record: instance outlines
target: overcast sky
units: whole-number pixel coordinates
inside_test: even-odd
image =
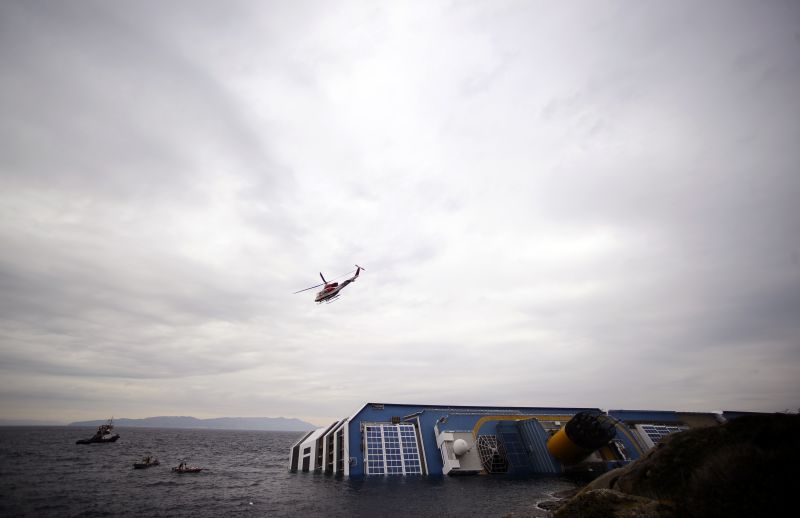
[[[800,407],[800,4],[794,1],[356,2],[4,1],[0,13],[0,418],[64,420],[162,415],[299,417],[321,425],[350,414],[366,402],[554,406],[649,409],[778,411]],[[333,304],[314,305],[314,291],[293,292],[352,270],[355,262],[368,268]]]

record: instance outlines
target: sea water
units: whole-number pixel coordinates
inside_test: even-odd
[[[94,429],[70,427],[0,427],[0,516],[186,516],[209,517],[242,516],[324,516],[329,517],[380,516],[547,516],[536,503],[552,498],[553,493],[577,487],[573,481],[557,477],[518,479],[490,476],[456,477],[384,476],[352,479],[312,473],[292,473],[287,470],[290,446],[304,433],[284,432],[125,428],[114,429],[121,437],[116,443],[76,445],[75,440],[93,436]],[[170,470],[182,461],[205,468],[198,474],[176,474]],[[132,469],[146,454],[159,458],[160,465],[146,469]]]

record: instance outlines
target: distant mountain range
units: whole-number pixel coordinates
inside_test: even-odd
[[[196,429],[258,430],[275,431],[307,431],[317,428],[312,424],[295,418],[245,417],[229,417],[205,419],[200,419],[189,416],[159,416],[139,419],[115,418],[113,424],[119,427],[177,428]],[[70,423],[69,426],[96,427],[107,422],[107,420],[93,420],[91,421],[82,421]]]

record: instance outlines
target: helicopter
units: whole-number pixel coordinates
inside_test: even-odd
[[[354,276],[341,282],[328,282],[320,271],[320,276],[323,282],[314,286],[300,290],[293,293],[295,294],[316,288],[324,285],[324,288],[318,292],[315,298],[315,302],[320,303],[325,302],[329,303],[338,298],[342,289],[357,279],[361,270],[366,270],[363,268],[356,264],[357,270],[356,268]]]

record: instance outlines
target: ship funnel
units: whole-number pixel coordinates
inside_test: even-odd
[[[583,460],[596,450],[609,443],[616,435],[615,421],[603,413],[584,411],[573,416],[570,421],[548,440],[547,445],[548,451],[561,462],[565,464],[574,464]]]

